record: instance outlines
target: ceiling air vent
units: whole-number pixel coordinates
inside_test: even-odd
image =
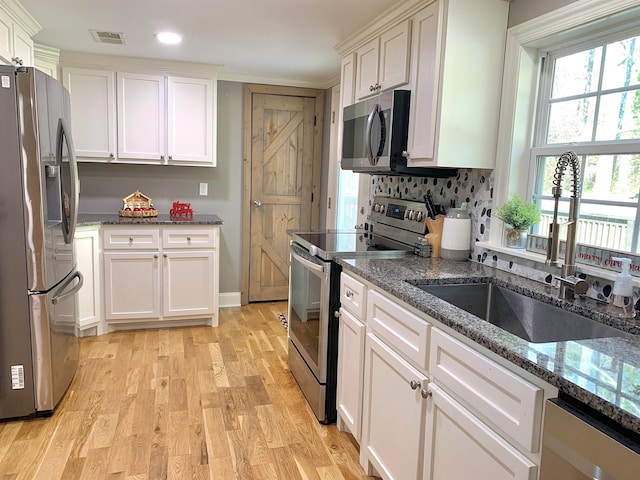
[[[126,44],[123,32],[113,32],[97,30],[90,30],[91,33],[95,41],[99,43],[114,45],[122,45]]]

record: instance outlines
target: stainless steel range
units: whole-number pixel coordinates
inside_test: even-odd
[[[425,221],[428,212],[424,203],[376,196],[365,229],[349,231],[331,231],[291,232],[291,256],[288,321],[289,327],[289,366],[311,407],[321,423],[333,423],[336,419],[336,386],[339,319],[333,314],[340,309],[339,297],[340,265],[332,261],[337,257],[350,258],[362,256],[378,258],[398,257],[413,254],[417,242],[426,232]]]

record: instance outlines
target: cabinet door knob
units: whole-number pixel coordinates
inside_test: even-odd
[[[402,154],[403,157],[409,159],[410,157],[410,153],[407,151],[403,151]]]
[[[18,65],[22,66],[23,64],[23,60],[19,57],[16,56],[11,58],[12,62],[16,65]]]
[[[421,387],[421,383],[420,381],[412,380],[409,383],[412,390],[416,390]]]
[[[154,259],[158,259],[158,254],[155,254],[153,255]]]
[[[254,200],[253,202],[254,206],[259,207],[263,206],[262,205],[262,202],[259,200]]]
[[[348,290],[347,290],[345,294],[347,298],[351,298],[355,295],[354,294],[352,291]]]
[[[160,158],[163,162],[165,158],[164,155],[161,155]]]
[[[191,237],[189,236],[187,236],[186,239],[188,242],[191,242]]]
[[[334,317],[336,318],[340,318],[341,316],[341,312],[338,310],[337,309],[334,313]]]
[[[172,160],[172,155],[169,155],[168,158],[168,160]]]
[[[130,236],[129,238],[129,242],[132,243],[133,243],[133,239],[134,241],[133,237]]]
[[[432,391],[429,389],[421,389],[421,394],[422,398],[426,399],[432,396]]]
[[[369,88],[369,89],[372,93],[375,89],[375,86],[373,85],[372,84]]]
[[[113,153],[109,153],[109,158],[114,158],[114,154]]]
[[[166,258],[169,256],[165,253],[164,255],[163,253],[163,257]]]

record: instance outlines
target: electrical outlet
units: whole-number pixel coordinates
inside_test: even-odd
[[[200,183],[199,186],[199,194],[202,196],[207,196],[208,194],[208,183]]]

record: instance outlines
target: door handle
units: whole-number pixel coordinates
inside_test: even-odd
[[[253,202],[254,206],[259,207],[263,206],[262,205],[262,202],[259,200],[254,200]]]

